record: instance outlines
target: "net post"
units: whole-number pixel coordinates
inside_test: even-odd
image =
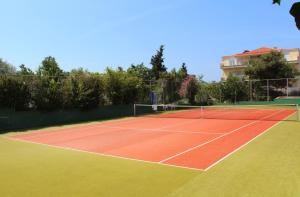
[[[136,104],[134,104],[134,113],[133,114],[135,118],[136,116]]]
[[[299,104],[296,104],[297,112],[297,121],[300,121],[299,110]]]
[[[204,108],[203,106],[200,106],[200,118],[203,119],[204,117],[204,113],[203,115],[204,110],[203,112]]]

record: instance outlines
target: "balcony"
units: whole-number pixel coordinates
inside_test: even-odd
[[[231,65],[225,66],[224,64],[220,64],[220,68],[223,69],[243,69],[249,66],[247,65],[249,64],[245,64],[241,65],[243,64],[239,65]]]

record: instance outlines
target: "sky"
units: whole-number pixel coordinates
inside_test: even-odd
[[[165,45],[165,64],[169,70],[173,68],[179,68],[185,61],[190,74],[203,75],[206,81],[219,81],[221,76],[220,63],[222,56],[229,55],[261,47],[300,48],[300,34],[295,25],[293,17],[289,15],[289,10],[295,0],[283,0],[281,6],[272,5],[272,0],[178,0],[53,0],[0,0],[1,9],[0,14],[0,58],[1,58],[17,67],[21,64],[24,64],[33,70],[37,69],[43,59],[47,56],[54,56],[62,69],[66,71],[81,67],[90,71],[103,72],[107,66],[114,68],[120,66],[127,68],[132,64],[144,63],[149,68],[151,56],[155,54],[160,45]]]

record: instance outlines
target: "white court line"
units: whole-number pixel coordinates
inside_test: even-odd
[[[277,112],[267,116],[263,118],[249,123],[240,127],[229,132],[215,138],[211,140],[200,144],[196,146],[190,148],[186,150],[174,155],[160,161],[160,163],[162,163],[170,160],[174,158],[182,155],[189,152],[201,147],[203,147],[205,145],[215,141],[222,138],[235,132],[241,130],[241,129],[254,124],[261,121],[262,120],[268,118],[277,114],[283,111],[281,110]]]
[[[41,129],[33,130],[28,129],[25,134],[24,131],[16,131],[12,132],[13,136],[24,135],[36,134],[36,133],[40,135],[46,135],[51,133],[60,132],[73,132],[73,129],[76,129],[83,128],[83,131],[90,129],[92,127],[97,127],[97,126],[109,123],[128,122],[133,121],[139,119],[144,119],[144,117],[128,117],[124,118],[111,120],[96,121],[87,123],[82,123],[65,125],[58,127],[60,126],[46,127]]]
[[[59,149],[75,151],[85,153],[97,155],[114,158],[124,159],[128,160],[137,161],[145,163],[161,165],[173,167],[179,168],[192,170],[199,171],[203,172],[204,170],[202,169],[190,167],[181,166],[169,164],[157,162],[155,162],[144,160],[130,158],[126,157],[110,155],[109,154],[99,153],[87,151],[76,149],[65,147],[58,146],[45,144],[36,142],[29,141],[18,139],[7,137],[5,136],[1,138],[3,138],[14,141],[18,141],[26,143],[35,144],[49,147]]]
[[[282,121],[280,121],[278,122],[269,128],[265,130],[261,133],[249,141],[233,151],[229,153],[217,161],[215,162],[205,169],[203,170],[206,171],[207,171],[216,165],[224,160],[230,156],[243,148],[249,144],[253,141],[255,140],[269,131],[273,128],[279,125]],[[296,113],[298,112],[295,112],[293,113],[284,119],[287,119]]]
[[[17,139],[5,136],[1,136],[2,138],[13,141],[21,142],[25,143],[32,144],[40,145],[52,148],[70,151],[73,151],[95,155],[107,157],[121,159],[140,162],[151,164],[154,164],[159,165],[173,167],[184,169],[192,170],[197,171],[204,172],[204,170],[202,169],[190,167],[180,166],[170,164],[166,164],[157,162],[139,159],[137,159],[126,157],[118,156],[109,154],[101,153],[94,152],[88,151],[72,148],[59,146],[46,144],[35,142],[25,140]]]
[[[109,128],[114,129],[127,130],[131,130],[145,132],[158,132],[175,133],[179,133],[196,134],[201,134],[216,135],[220,135],[226,133],[224,132],[211,132],[195,131],[196,132],[190,131],[182,131],[184,130],[175,131],[163,130],[163,128],[161,129],[144,129],[134,128],[118,127],[103,126],[100,126],[96,128]]]
[[[129,160],[142,162],[146,163],[162,165],[167,166],[180,168],[185,169],[200,171],[204,171],[208,169],[202,169],[190,167],[181,166],[169,164],[157,162],[148,161],[146,160],[134,159],[126,157],[110,155],[109,154],[99,153],[87,151],[76,149],[64,147],[59,146],[51,145],[35,142],[25,140],[17,139],[6,136],[0,136],[3,138],[14,141],[18,141],[32,144],[36,144],[54,148],[59,149],[69,150],[74,151],[86,153],[97,155],[114,158],[119,158]],[[136,120],[134,118],[130,120]],[[97,124],[102,124],[105,122]],[[274,113],[273,115],[275,115]],[[266,116],[265,118],[267,118]],[[260,121],[259,119],[258,121]],[[278,123],[280,123],[279,121]]]

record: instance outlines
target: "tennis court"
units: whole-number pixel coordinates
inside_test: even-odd
[[[293,105],[226,107],[222,106],[218,107],[196,107],[165,105],[156,106],[146,105],[135,105],[135,117],[124,119],[66,128],[58,129],[53,129],[41,132],[33,132],[11,136],[10,139],[23,141],[61,148],[87,152],[102,155],[154,163],[198,170],[208,170],[228,156],[233,153],[283,120],[298,120],[298,106]]]

